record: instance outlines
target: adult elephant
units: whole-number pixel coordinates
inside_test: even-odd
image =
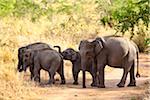
[[[61,78],[61,84],[65,84],[64,69],[64,64],[62,56],[56,51],[54,50],[49,49],[33,50],[29,49],[25,51],[23,55],[23,69],[25,69],[26,70],[29,65],[33,70],[32,69],[34,79],[35,81],[40,82],[40,70],[42,69],[48,72],[49,74],[49,82],[48,82],[49,84],[53,83],[53,84],[55,83],[54,76],[57,71]]]
[[[35,42],[37,43],[33,43],[23,47],[20,47],[18,50],[18,65],[17,70],[20,72],[25,71],[27,70],[23,68],[23,56],[25,52],[29,49],[34,51],[35,50],[48,49],[52,50],[52,49],[48,44],[40,42]],[[34,67],[30,66],[31,77],[30,77],[31,79],[31,81],[34,75],[33,74],[33,68]]]
[[[121,79],[120,83],[117,84],[118,87],[124,87],[128,72],[130,72],[130,84],[129,82],[128,86],[136,86],[136,82],[134,74],[134,69],[136,57],[137,55],[137,64],[138,62],[138,49],[136,45],[132,42],[129,40],[119,36],[107,36],[103,37],[100,37],[90,42],[86,40],[81,41],[79,47],[79,49],[81,57],[81,64],[83,71],[83,88],[86,88],[85,81],[86,76],[85,75],[85,67],[91,65],[92,62],[96,63],[92,65],[96,65],[93,67],[97,67],[97,73],[98,81],[97,86],[100,88],[105,88],[104,81],[104,69],[106,65],[117,68],[123,68],[123,75]],[[137,72],[136,76],[139,77],[138,66],[137,67]]]

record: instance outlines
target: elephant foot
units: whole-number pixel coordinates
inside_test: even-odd
[[[83,86],[83,88],[86,88],[86,86]]]
[[[134,81],[133,83],[129,83],[128,86],[128,87],[132,87],[136,86],[136,83]]]
[[[120,88],[124,87],[124,84],[119,83],[119,84],[116,85]]]
[[[31,82],[34,78],[32,75],[30,78]]]
[[[64,81],[63,79],[61,82],[62,85],[66,83],[65,79]]]
[[[91,86],[93,87],[97,87],[96,83],[92,83]]]
[[[78,82],[74,81],[73,83],[74,85],[78,85]]]
[[[47,82],[46,85],[52,85],[52,83],[51,82]]]
[[[49,80],[47,84],[50,85],[53,83],[50,81]]]
[[[52,82],[50,79],[47,84],[52,85],[50,84],[55,84],[55,81]]]
[[[40,78],[39,77],[35,77],[34,80],[36,82],[40,82]]]
[[[105,88],[105,85],[99,85],[96,87],[101,88]]]

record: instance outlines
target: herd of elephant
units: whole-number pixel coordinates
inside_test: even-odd
[[[134,72],[135,68],[135,63],[137,63],[137,70],[136,77],[140,77],[138,65],[139,63],[138,57],[139,51],[137,45],[132,41],[128,39],[124,38],[120,36],[105,36],[103,37],[98,37],[92,40],[93,41],[86,40],[82,40],[79,45],[79,51],[75,51],[74,49],[70,48],[68,48],[62,52],[60,46],[54,46],[54,48],[58,48],[58,51],[53,49],[47,44],[46,43],[38,42],[21,47],[18,50],[18,68],[17,68],[19,72],[25,71],[29,67],[31,73],[31,77],[30,78],[37,82],[40,82],[40,70],[42,69],[48,72],[49,74],[49,79],[48,84],[54,84],[55,82],[54,75],[55,77],[56,72],[60,75],[61,79],[61,84],[65,84],[66,80],[64,74],[64,61],[62,60],[70,60],[72,63],[72,72],[74,81],[73,84],[77,85],[78,83],[78,75],[80,71],[82,71],[83,77],[82,76],[83,79],[82,84],[83,88],[86,88],[86,76],[85,71],[87,71],[91,74],[92,78],[92,81],[91,86],[94,87],[105,88],[104,71],[106,65],[111,66],[109,67],[122,68],[123,70],[123,75],[120,82],[116,85],[119,87],[124,87],[128,73],[129,71],[130,75],[130,81],[128,85],[129,86],[136,86],[136,81]]]

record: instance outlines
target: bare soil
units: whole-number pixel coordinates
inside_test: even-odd
[[[41,79],[43,79],[41,84],[36,86],[31,86],[31,87],[41,98],[41,100],[142,100],[145,98],[145,94],[146,92],[147,94],[146,95],[150,95],[150,94],[147,93],[150,84],[148,81],[150,80],[150,55],[142,54],[140,54],[140,72],[141,76],[140,78],[136,78],[137,82],[137,86],[135,87],[127,87],[127,85],[129,82],[129,74],[126,82],[126,86],[123,88],[118,88],[116,85],[120,80],[121,79],[123,70],[121,69],[106,67],[105,76],[105,84],[106,88],[94,88],[90,86],[91,82],[91,77],[89,73],[87,71],[87,78],[86,82],[87,88],[83,89],[82,86],[82,74],[80,71],[79,78],[79,85],[73,85],[72,82],[73,82],[71,68],[71,64],[68,62],[65,63],[65,68],[66,84],[64,85],[59,85],[60,81],[57,81],[56,84],[49,86],[51,85],[46,85],[46,83],[48,80],[48,74],[47,76],[46,72],[42,72],[42,76]],[[58,74],[57,76],[56,74],[56,78],[59,78]]]

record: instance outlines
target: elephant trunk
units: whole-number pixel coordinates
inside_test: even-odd
[[[18,65],[17,69],[20,73],[21,71],[22,73],[23,69],[21,61],[18,61]]]

